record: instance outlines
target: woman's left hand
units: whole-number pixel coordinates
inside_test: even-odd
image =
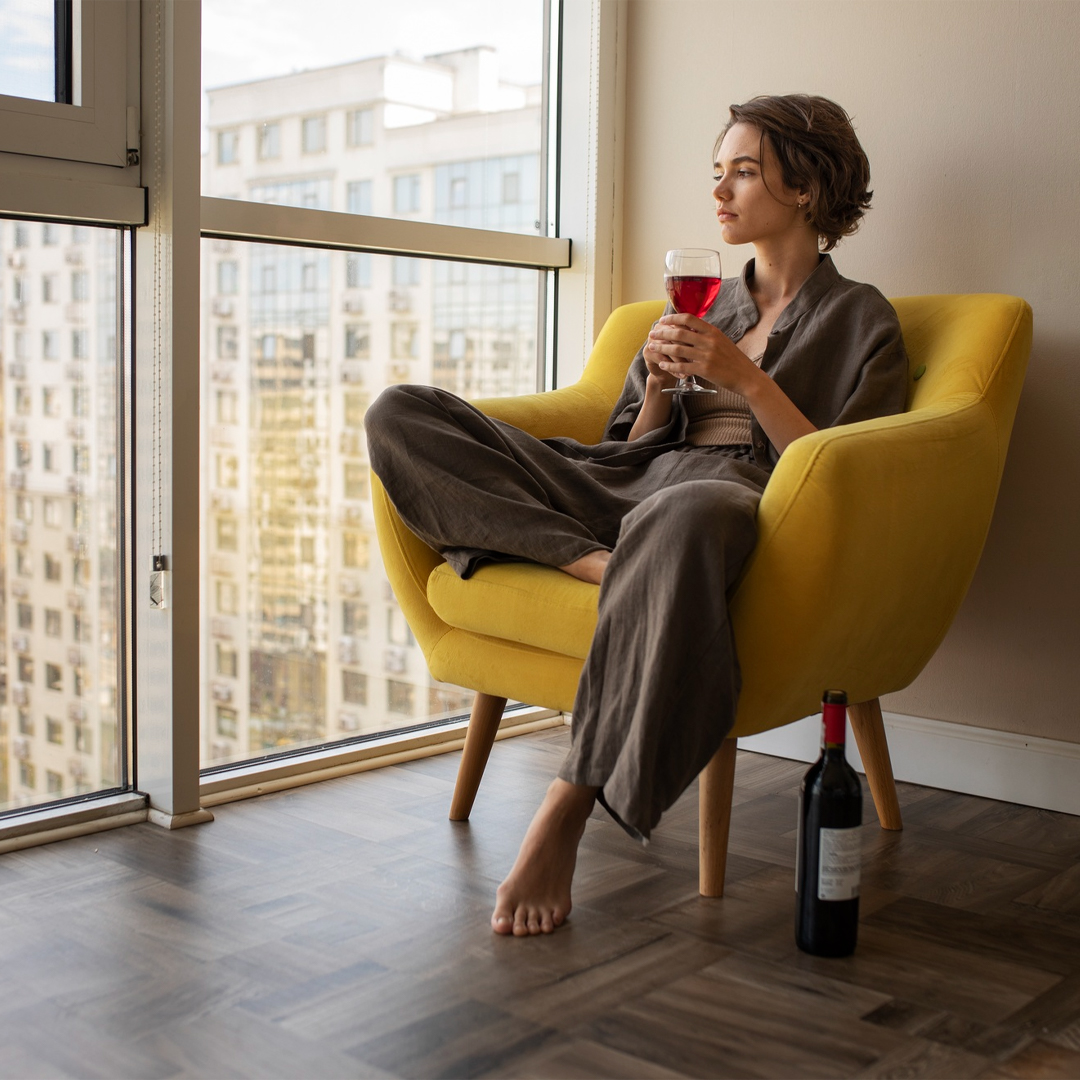
[[[648,340],[652,354],[662,353],[666,358],[658,364],[665,371],[681,377],[693,375],[703,378],[714,384],[747,396],[749,388],[755,379],[761,376],[760,369],[723,333],[708,322],[688,314],[669,314],[663,316],[651,329]]]

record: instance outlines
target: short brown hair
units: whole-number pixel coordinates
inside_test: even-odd
[[[728,130],[737,123],[745,123],[761,130],[763,144],[766,137],[778,158],[783,184],[789,188],[803,188],[808,192],[807,219],[818,229],[820,250],[831,251],[842,238],[856,232],[873,195],[868,186],[870,176],[869,163],[846,111],[834,102],[821,96],[796,94],[779,96],[758,96],[745,103],[730,105],[730,118],[716,141],[714,156]]]

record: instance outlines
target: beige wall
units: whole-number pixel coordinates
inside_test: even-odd
[[[807,91],[835,98],[851,112],[873,168],[874,206],[861,232],[834,253],[842,274],[877,284],[886,294],[997,291],[1022,295],[1035,309],[1035,345],[993,526],[974,584],[942,648],[913,686],[883,703],[892,711],[1080,743],[1080,716],[1075,685],[1080,658],[1080,229],[1080,71],[1074,57],[1080,34],[1080,3],[1036,0],[881,0],[774,2],[703,0],[629,0],[627,15],[627,78],[622,300],[660,296],[663,252],[676,245],[720,246],[710,196],[710,154],[728,104],[761,93]],[[725,274],[737,271],[750,251],[727,248]]]

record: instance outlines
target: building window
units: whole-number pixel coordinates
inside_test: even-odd
[[[236,678],[238,671],[238,654],[236,648],[217,642],[215,648],[215,667],[217,675]]]
[[[415,708],[415,690],[411,684],[391,679],[387,679],[387,708],[389,712],[404,715],[413,716]]]
[[[258,127],[258,156],[260,160],[271,160],[279,158],[281,153],[280,126],[279,122],[267,122]]]
[[[73,726],[74,743],[75,749],[78,753],[88,754],[92,753],[92,734],[90,725],[86,723],[75,722]]]
[[[64,733],[63,723],[59,720],[50,717],[46,717],[46,737],[48,742],[57,745],[63,745],[64,741],[63,737]]]
[[[373,184],[370,179],[348,182],[346,189],[346,206],[347,212],[362,215],[372,215],[372,198]]]
[[[33,617],[34,609],[31,603],[19,602],[17,606],[17,624],[19,629],[28,630],[33,630]]]
[[[346,427],[356,428],[362,426],[371,397],[367,394],[360,392],[352,392],[344,394],[344,422]]]
[[[58,638],[62,636],[62,618],[60,610],[56,609],[46,608],[44,613],[45,623],[44,629],[47,636]]]
[[[344,498],[352,500],[366,500],[369,495],[368,486],[369,482],[367,465],[361,462],[346,461],[344,465]]]
[[[22,385],[15,386],[15,406],[16,414],[20,416],[28,416],[32,411],[32,399],[30,389]]]
[[[228,615],[236,615],[238,610],[238,590],[236,584],[230,581],[219,580],[215,582],[216,602],[216,608],[219,614]]]
[[[450,207],[453,209],[459,209],[467,206],[467,178],[463,176],[451,178],[450,187]]]
[[[60,415],[61,407],[59,387],[43,387],[42,392],[42,397],[43,415],[47,417],[56,417]]]
[[[54,443],[42,443],[42,467],[45,472],[53,472],[57,471],[57,449]]]
[[[217,326],[217,355],[219,359],[236,359],[238,355],[238,327],[230,325]]]
[[[221,424],[237,424],[237,394],[233,391],[224,391],[218,390],[216,394],[216,410],[217,422]]]
[[[57,274],[45,274],[42,278],[42,296],[43,302],[47,304],[58,302],[59,300],[57,285]]]
[[[221,165],[236,164],[239,160],[239,134],[236,130],[217,132],[217,164]]]
[[[366,569],[369,564],[369,539],[366,534],[355,532],[346,532],[342,534],[343,565],[348,568],[355,568]]]
[[[219,262],[217,268],[217,291],[219,295],[232,295],[238,292],[238,262],[230,260]]]
[[[346,257],[346,288],[367,288],[371,286],[371,258],[370,253],[349,253]]]
[[[395,359],[415,359],[419,357],[419,348],[420,344],[418,324],[410,322],[398,322],[391,325],[391,356]]]
[[[342,670],[342,698],[345,703],[363,706],[367,704],[368,684],[368,678],[366,674],[359,672],[347,670]]]
[[[366,636],[368,628],[368,605],[362,601],[354,600],[344,600],[342,604],[342,633],[351,636]]]
[[[18,711],[18,729],[20,734],[34,737],[35,731],[34,718],[28,709],[20,708]]]
[[[84,475],[90,473],[90,454],[89,447],[84,444],[75,444],[72,448],[72,469],[74,474],[79,475]]]
[[[23,683],[32,684],[34,679],[34,663],[32,658],[25,656],[19,656],[17,666],[17,676],[19,681]]]
[[[20,784],[25,788],[33,789],[36,785],[36,770],[34,764],[20,760],[19,769]]]
[[[238,734],[237,711],[234,709],[218,706],[215,712],[215,726],[217,734],[223,737],[236,739]]]
[[[48,794],[60,795],[63,791],[63,778],[62,774],[50,770],[46,770],[46,788]]]
[[[72,358],[78,360],[84,360],[89,358],[89,332],[86,330],[79,329],[72,331]]]
[[[346,117],[347,142],[350,147],[368,146],[374,144],[374,114],[372,108],[362,108],[349,111]]]
[[[73,271],[71,275],[71,299],[75,302],[85,302],[90,300],[90,287],[89,274],[85,271]]]
[[[318,153],[326,150],[326,131],[327,125],[325,116],[318,116],[314,117],[307,117],[302,120],[302,150],[304,154]]]
[[[60,582],[62,579],[62,565],[60,559],[49,553],[44,553],[44,570],[46,580],[52,582]]]
[[[57,331],[47,330],[42,332],[42,355],[45,360],[59,360],[60,342],[59,334]]]
[[[63,676],[62,669],[59,665],[51,663],[45,663],[45,680],[47,689],[53,691],[62,691],[63,687]]]
[[[76,418],[84,419],[89,417],[89,397],[87,388],[80,386],[72,387],[72,415]]]
[[[216,521],[216,546],[219,551],[228,552],[237,552],[238,541],[237,519],[233,517],[219,517]]]
[[[345,328],[345,358],[350,359],[368,359],[370,355],[370,328],[367,323],[361,324],[348,324]]]
[[[395,214],[406,214],[418,212],[420,208],[420,175],[406,175],[393,178],[393,205]]]
[[[216,482],[218,487],[230,489],[238,488],[238,474],[239,460],[237,456],[232,454],[217,454],[216,459]]]
[[[59,242],[59,226],[52,223],[46,223],[42,225],[42,246],[56,246]]]
[[[72,620],[72,635],[74,640],[80,642],[89,642],[91,639],[91,627],[89,619],[77,613],[73,613]]]
[[[29,235],[29,227],[25,224],[16,224],[14,231],[14,247],[17,249],[23,249],[29,247],[30,242]]]
[[[17,519],[27,524],[33,523],[33,503],[30,496],[22,495],[17,495],[15,502],[15,511]]]
[[[16,440],[14,447],[14,456],[16,469],[25,469],[30,467],[32,459],[32,453],[30,441],[25,440]]]
[[[504,205],[515,204],[521,202],[520,191],[520,174],[516,172],[504,172],[502,178],[502,198],[501,200]]]
[[[318,268],[316,262],[306,262],[302,264],[301,275],[301,289],[305,292],[315,292],[318,288]]]
[[[395,286],[415,286],[420,284],[421,266],[421,260],[410,257],[395,256],[392,260],[392,281]]]

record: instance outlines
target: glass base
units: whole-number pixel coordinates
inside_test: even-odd
[[[692,377],[672,387],[663,389],[661,393],[670,394],[714,394],[718,392],[713,388],[703,386],[698,384]]]

